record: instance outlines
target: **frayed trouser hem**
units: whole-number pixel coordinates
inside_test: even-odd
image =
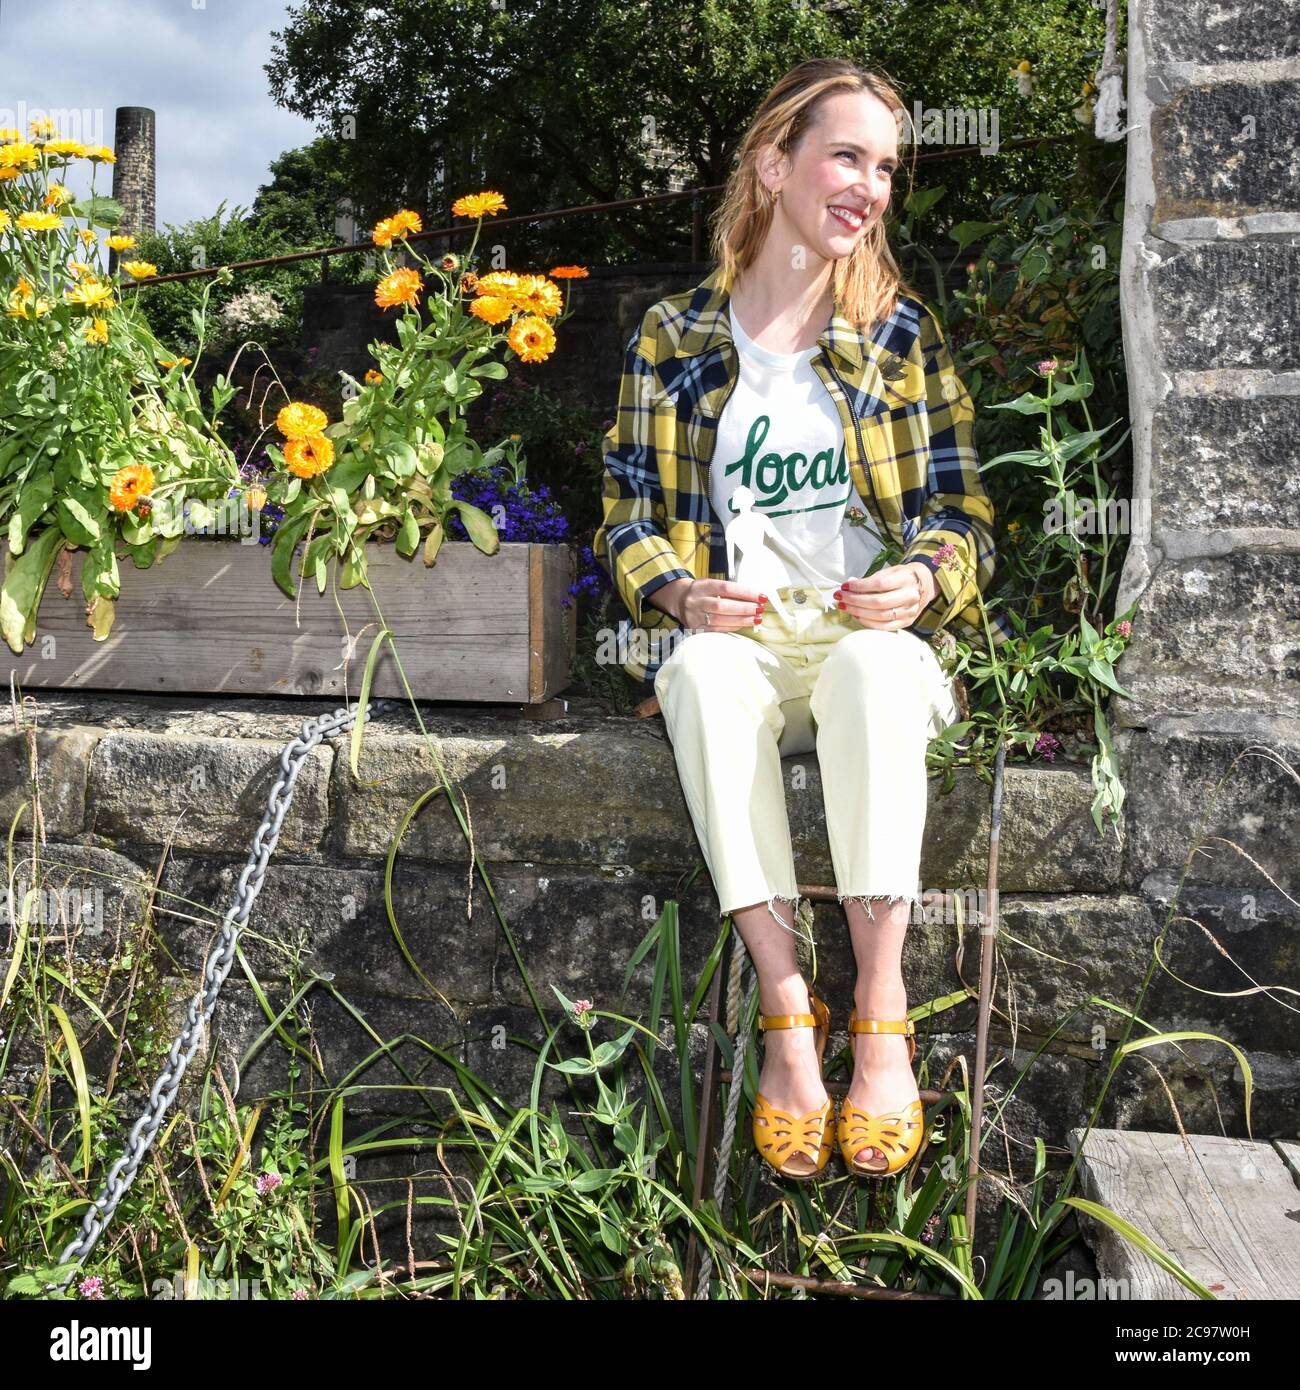
[[[783,928],[798,937],[803,937],[797,928],[799,917],[799,905],[802,900],[802,896],[797,894],[793,897],[773,893],[766,901],[767,908],[773,919]],[[792,915],[797,926],[791,926],[783,921],[772,905],[777,900],[791,904],[794,910]],[[728,916],[738,910],[733,908],[720,911],[720,917]]]
[[[903,901],[915,905],[921,901],[917,892],[898,894],[837,894],[838,900],[841,905],[851,901],[858,902],[865,906],[869,918],[874,921],[875,915],[871,904],[873,900],[883,900],[891,904],[895,902]]]

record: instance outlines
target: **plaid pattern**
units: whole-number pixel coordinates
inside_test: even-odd
[[[634,627],[619,663],[650,694],[658,668],[684,634],[678,622],[646,600],[660,586],[679,577],[727,578],[725,531],[709,499],[708,474],[719,420],[738,373],[720,267],[700,284],[653,304],[627,343],[616,418],[604,438],[603,521],[592,542],[593,555],[610,576]],[[936,574],[940,592],[909,629],[929,641],[949,623],[967,641],[985,643],[983,623],[975,601],[994,575],[993,506],[979,478],[979,460],[973,444],[974,409],[932,311],[918,298],[900,294],[895,310],[868,338],[839,314],[832,317],[811,364],[834,399],[845,430],[845,454],[860,504],[878,530],[899,548],[905,561],[926,562]],[[956,547],[960,570],[936,565],[932,557],[947,542]],[[996,643],[1014,633],[1001,614],[989,619]]]

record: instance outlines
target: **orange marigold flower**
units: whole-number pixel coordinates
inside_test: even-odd
[[[508,344],[524,362],[540,362],[546,360],[555,348],[555,334],[550,324],[543,318],[529,316],[520,319],[512,326],[507,335]]]
[[[374,244],[384,248],[390,247],[396,233],[392,219],[384,218],[379,221],[372,230],[372,240]]]
[[[485,215],[494,215],[507,207],[504,198],[499,192],[487,191],[481,193],[462,196],[453,203],[451,211],[454,216],[480,219]]]
[[[521,277],[518,273],[507,271],[493,271],[478,277],[476,284],[476,293],[511,298],[517,293]]]
[[[96,234],[92,229],[84,228],[77,232],[83,243],[90,244],[96,241]]]
[[[277,416],[277,426],[282,434],[288,439],[300,439],[320,435],[328,424],[328,417],[324,411],[310,404],[299,402],[292,402],[281,408]]]
[[[456,270],[460,264],[460,258],[454,253],[449,252],[442,257],[440,264],[440,268],[446,272],[451,272]]]
[[[545,317],[553,317],[563,310],[563,294],[559,287],[546,277],[538,275],[526,275],[520,277],[515,294],[517,306],[522,312],[535,314]]]
[[[464,294],[475,293],[478,283],[478,277],[473,271],[467,271],[462,276],[459,283],[460,292]]]
[[[412,308],[417,306],[419,294],[423,288],[423,281],[415,269],[403,268],[392,272],[379,281],[375,293],[375,303],[382,308],[393,307],[400,304],[405,304]]]
[[[511,316],[515,309],[514,301],[498,296],[486,295],[475,299],[468,306],[470,314],[478,317],[489,324],[500,324]]]
[[[319,475],[331,467],[334,457],[334,446],[331,440],[322,433],[299,438],[290,439],[285,446],[284,453],[288,470],[299,477],[309,478]]]
[[[367,370],[364,376],[365,383],[370,384],[375,384],[384,380],[383,373],[373,368]]]
[[[552,268],[548,273],[552,279],[565,279],[588,278],[589,272],[585,267],[574,265],[565,265]]]
[[[133,511],[142,494],[150,493],[154,484],[154,474],[147,464],[129,464],[118,470],[110,481],[109,503],[114,510],[125,512]]]
[[[256,485],[249,488],[246,494],[246,499],[250,511],[261,511],[266,503],[268,495],[266,489]]]

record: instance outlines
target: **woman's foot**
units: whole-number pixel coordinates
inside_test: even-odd
[[[856,1106],[874,1115],[897,1112],[920,1097],[909,1054],[908,1040],[902,1033],[874,1034],[850,1033],[854,1062],[853,1078],[846,1097]],[[907,1016],[906,991],[900,983],[892,987],[859,988],[855,993],[855,1012],[859,1019],[900,1020]],[[875,1146],[866,1145],[854,1154],[855,1162],[865,1168],[884,1171],[888,1165],[887,1157]]]
[[[816,1053],[817,1032],[812,1026],[762,1031],[764,1059],[760,1074],[758,1090],[772,1107],[798,1118],[818,1110],[828,1099]],[[812,1013],[805,989],[796,997],[789,993],[784,995],[771,1010],[763,1008],[763,1013]],[[791,1154],[782,1166],[792,1173],[805,1174],[814,1172],[817,1165],[803,1153]]]

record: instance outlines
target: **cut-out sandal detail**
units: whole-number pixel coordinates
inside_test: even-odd
[[[756,1097],[753,1114],[752,1130],[756,1149],[764,1160],[779,1176],[805,1182],[819,1175],[829,1161],[834,1145],[835,1105],[829,1096],[819,1109],[799,1117],[777,1109],[759,1092]],[[764,1031],[796,1027],[816,1028],[816,1045],[819,1073],[830,1030],[830,1016],[828,1006],[815,995],[810,995],[810,1014],[760,1016],[759,1027]],[[805,1171],[790,1169],[786,1166],[794,1156],[802,1156],[817,1166]]]
[[[837,1131],[841,1155],[850,1173],[856,1176],[878,1179],[898,1175],[920,1154],[924,1133],[924,1111],[919,1098],[899,1110],[876,1114],[861,1109],[852,1103],[846,1094],[841,1103]],[[915,1054],[915,1026],[910,1018],[898,1020],[858,1019],[855,1011],[850,1017],[848,1028],[850,1033],[901,1033],[907,1036],[909,1065]],[[866,1147],[876,1148],[878,1156],[868,1163],[857,1162],[856,1155]]]

